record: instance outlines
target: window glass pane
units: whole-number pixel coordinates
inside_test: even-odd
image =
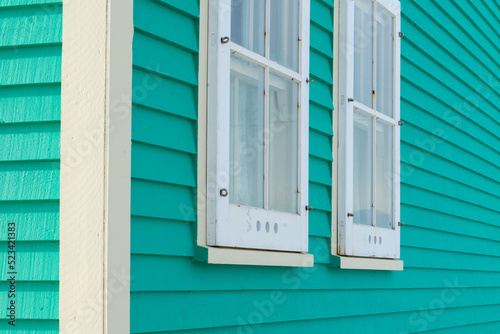
[[[264,54],[265,19],[265,0],[231,0],[231,40],[235,43],[263,56]]]
[[[355,0],[354,23],[354,100],[355,100],[371,108],[372,107],[373,77],[373,72],[372,68],[373,60],[373,8],[371,0]]]
[[[264,68],[232,55],[231,59],[230,90],[230,178],[229,201],[234,204],[263,208],[264,198],[264,118]]]
[[[353,222],[358,224],[371,225],[372,223],[372,134],[372,117],[355,110],[353,114],[354,122],[354,144],[353,153],[354,157],[353,162],[354,194],[354,213]]]
[[[269,209],[273,210],[293,213],[297,213],[298,183],[298,125],[297,121],[298,107],[298,84],[288,79],[270,72],[269,124],[269,175],[268,180],[269,190]]]
[[[295,71],[298,71],[298,57],[299,53],[298,49],[299,45],[299,0],[270,0],[271,19],[270,22],[270,59]]]
[[[377,121],[376,146],[376,168],[377,174],[376,185],[376,224],[378,227],[391,228],[393,227],[393,158],[393,126],[379,121]]]
[[[377,50],[376,61],[376,98],[377,104],[376,109],[381,112],[393,118],[393,51],[394,45],[393,40],[394,36],[393,32],[394,18],[387,12],[383,9],[377,6],[377,27],[376,46]]]

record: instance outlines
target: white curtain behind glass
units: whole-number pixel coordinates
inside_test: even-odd
[[[269,137],[269,209],[284,212],[297,213],[298,165],[298,140],[297,136],[298,128],[297,118],[298,88],[298,84],[288,79],[273,73],[270,74]]]
[[[251,60],[245,60],[233,54],[231,58],[230,160],[231,168],[229,196],[230,203],[291,213],[298,213],[298,99],[299,84],[274,72],[258,65]],[[270,18],[268,51],[264,40],[266,9],[264,0],[233,0],[231,8],[231,41],[249,50],[266,57],[294,71],[298,72],[299,54],[299,0],[269,0]],[[265,71],[269,71],[269,81],[266,88],[264,80]],[[266,100],[264,95],[265,90],[269,92]],[[267,102],[267,109],[263,108]]]
[[[251,63],[236,56],[231,55],[230,103],[230,182],[229,197],[230,203],[262,208],[264,207],[264,145],[264,68]]]

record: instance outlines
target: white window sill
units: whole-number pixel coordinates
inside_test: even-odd
[[[314,255],[307,253],[299,253],[255,250],[247,250],[230,248],[226,248],[202,246],[196,246],[195,260],[201,262],[215,264],[249,265],[272,266],[301,267],[314,267]]]
[[[377,270],[402,271],[404,267],[404,262],[401,260],[370,258],[354,257],[333,255],[332,254],[331,259],[332,267],[343,269]]]

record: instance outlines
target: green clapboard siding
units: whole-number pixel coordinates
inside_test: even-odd
[[[401,230],[401,255],[406,264],[403,272],[342,270],[330,268],[330,253],[332,190],[332,140],[336,130],[332,129],[333,59],[333,0],[311,0],[311,37],[310,60],[310,139],[309,204],[315,208],[309,215],[310,252],[315,255],[315,268],[295,268],[201,264],[193,261],[196,195],[198,27],[199,1],[135,0],[134,18],[132,160],[132,246],[131,333],[223,334],[328,333],[495,333],[500,329],[500,108],[500,1],[402,1],[402,31],[401,108],[403,121],[401,144],[401,215],[405,225]]]
[[[17,278],[16,294],[17,316],[16,327],[8,326],[5,311],[0,313],[0,333],[34,333],[49,334],[58,333],[59,257],[59,188],[61,72],[62,40],[62,0],[0,0],[0,292],[0,304],[3,310],[7,307],[8,276],[7,271],[7,222],[17,222],[16,260]]]

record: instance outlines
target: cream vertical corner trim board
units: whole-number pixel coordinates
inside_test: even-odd
[[[60,254],[60,333],[130,333],[130,197],[132,68],[133,0],[88,0],[83,1],[69,1],[64,3],[63,25],[61,155]]]

